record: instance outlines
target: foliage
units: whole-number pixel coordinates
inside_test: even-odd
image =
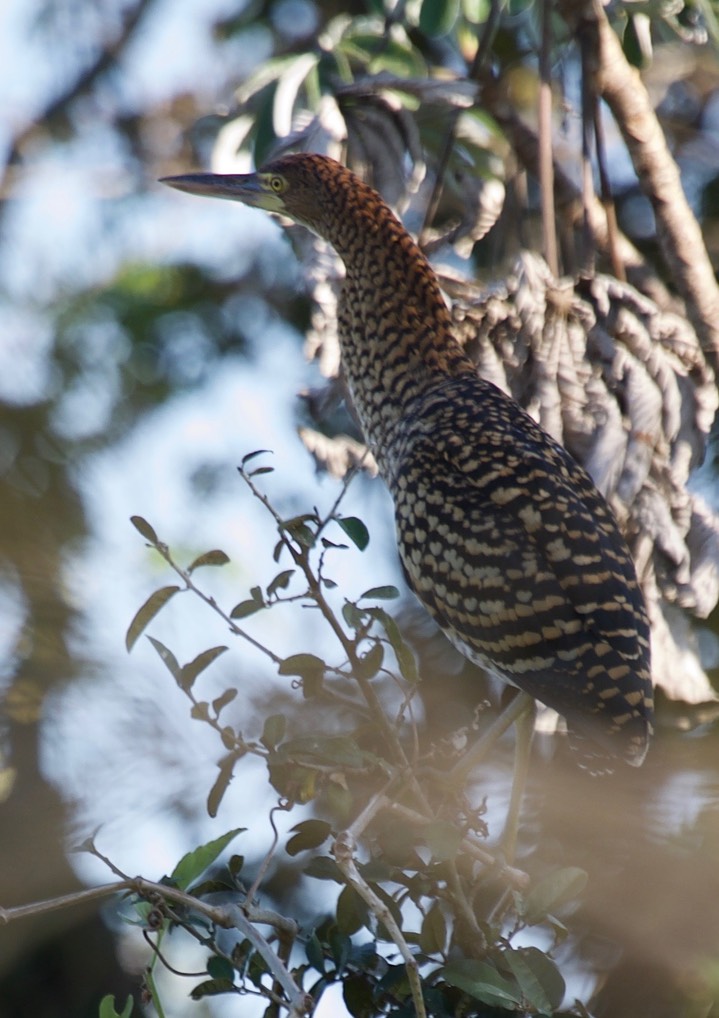
[[[300,929],[294,920],[256,908],[262,877],[279,846],[276,842],[250,888],[243,884],[243,859],[235,855],[220,870],[212,865],[239,830],[231,831],[183,857],[165,883],[206,905],[221,891],[255,928],[253,937],[244,936],[227,909],[197,914],[184,896],[182,910],[160,894],[136,899],[134,922],[142,923],[161,963],[165,934],[180,925],[207,948],[207,974],[190,991],[194,999],[221,994],[255,994],[292,1013],[310,1011],[329,984],[341,981],[346,1008],[357,1018],[379,1014],[477,1015],[582,1013],[560,1011],[566,984],[549,948],[524,945],[521,935],[528,929],[542,930],[543,942],[558,946],[569,933],[560,916],[583,889],[586,874],[571,866],[544,873],[534,881],[487,850],[484,804],[474,805],[450,770],[456,754],[427,742],[415,720],[418,677],[415,658],[394,618],[378,602],[398,597],[394,586],[376,586],[353,600],[342,596],[331,576],[334,557],[351,551],[343,536],[363,551],[370,538],[362,521],[340,514],[342,494],[326,514],[316,509],[287,519],[280,516],[263,492],[258,478],[272,470],[263,451],[246,455],[240,468],[241,479],[274,519],[278,538],[271,557],[281,570],[267,585],[251,587],[249,595],[228,611],[197,584],[197,569],[226,564],[230,558],[215,548],[182,567],[146,520],[134,516],[133,526],[181,580],[151,594],[128,627],[128,649],[179,593],[197,597],[224,620],[233,635],[260,649],[291,682],[296,694],[317,704],[315,726],[298,732],[291,714],[270,714],[255,732],[240,731],[222,715],[237,693],[232,688],[209,701],[201,696],[202,675],[227,648],[213,646],[182,666],[170,649],[150,635],[149,640],[191,706],[192,717],[215,730],[222,753],[217,780],[208,795],[208,810],[214,815],[232,777],[248,755],[263,759],[277,803],[273,810],[292,811],[311,803],[313,814],[295,823],[283,848],[288,856],[302,859],[305,878],[324,882],[323,906],[309,928]],[[251,616],[288,604],[318,611],[339,648],[338,660],[329,661],[306,649],[282,658],[250,633]],[[339,731],[326,706],[338,705],[352,720]],[[277,945],[256,933],[260,922],[272,927]],[[149,970],[148,987],[153,1000],[158,994]],[[273,966],[280,964],[287,983],[283,987]],[[233,927],[231,946],[220,930]]]

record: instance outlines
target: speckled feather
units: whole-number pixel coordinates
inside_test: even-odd
[[[305,154],[286,157],[265,167],[256,178],[268,192],[268,198],[237,199],[291,216],[329,241],[345,263],[346,275],[339,303],[339,331],[344,372],[360,421],[395,502],[399,554],[411,587],[449,637],[468,657],[565,715],[570,723],[636,765],[643,760],[651,729],[652,701],[648,622],[629,550],[607,505],[584,470],[513,401],[481,377],[452,334],[450,317],[432,268],[414,241],[379,195],[341,165],[325,157]]]

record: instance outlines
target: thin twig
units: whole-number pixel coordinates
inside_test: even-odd
[[[386,904],[380,899],[361,875],[354,860],[354,840],[349,832],[345,831],[337,836],[333,846],[333,852],[338,866],[348,883],[368,905],[376,919],[384,925],[390,937],[402,956],[404,963],[417,1018],[428,1018],[424,1002],[418,965],[399,927]]]
[[[540,57],[539,63],[540,73],[538,120],[539,148],[539,177],[541,200],[543,242],[545,259],[553,275],[557,277],[559,273],[555,215],[552,128],[552,91],[551,68],[552,32],[552,0],[542,0],[542,23]]]
[[[456,129],[462,110],[456,107],[449,114],[447,126],[437,162],[434,184],[426,209],[422,225],[418,237],[418,244],[424,251],[428,242],[428,231],[435,218],[440,201],[450,157],[454,145]],[[469,80],[477,80],[488,56],[492,40],[496,32],[505,0],[492,0],[489,11],[468,76]]]

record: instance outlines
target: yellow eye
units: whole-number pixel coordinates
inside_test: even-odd
[[[269,181],[270,187],[275,193],[279,194],[283,192],[285,188],[285,183],[282,177],[278,176],[272,176]]]

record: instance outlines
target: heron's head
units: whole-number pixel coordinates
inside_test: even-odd
[[[328,203],[332,202],[345,185],[351,187],[356,178],[344,166],[325,156],[302,153],[283,157],[272,162],[255,173],[245,174],[220,174],[202,173],[162,178],[161,182],[182,191],[197,195],[222,198],[238,201],[246,205],[286,216],[322,235]]]

